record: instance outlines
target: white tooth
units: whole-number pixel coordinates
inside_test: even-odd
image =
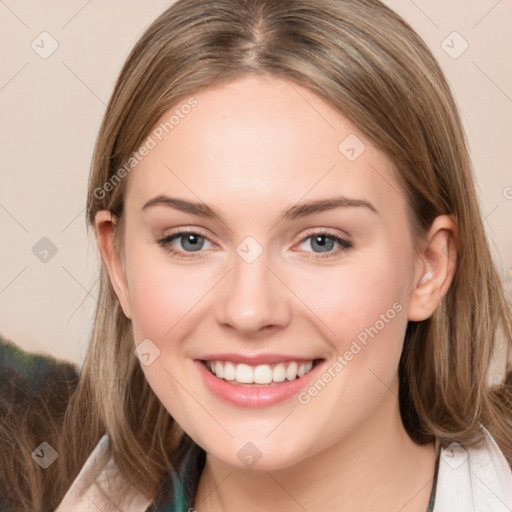
[[[296,362],[291,362],[288,366],[286,370],[286,377],[289,381],[294,380],[297,376],[297,371],[298,367]]]
[[[253,383],[253,370],[251,366],[244,364],[238,364],[236,368],[236,381],[242,383]]]
[[[305,373],[305,364],[301,364],[299,365],[297,373],[298,377],[302,377]]]
[[[218,378],[223,378],[224,374],[224,370],[222,362],[218,361],[216,361],[215,364],[215,373]]]
[[[312,369],[313,365],[313,361],[309,361],[309,362],[305,364],[305,373],[307,373]]]
[[[269,365],[259,365],[254,368],[253,377],[253,381],[257,384],[267,384],[272,382],[273,373]]]
[[[282,382],[285,380],[286,376],[285,365],[282,363],[278,363],[274,368],[272,372],[272,380],[275,382]]]
[[[236,375],[235,366],[230,362],[226,362],[224,366],[224,377],[222,377],[226,380],[235,380]]]

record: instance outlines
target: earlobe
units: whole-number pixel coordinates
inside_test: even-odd
[[[420,255],[418,266],[421,278],[415,277],[416,285],[412,291],[408,309],[408,319],[412,321],[421,321],[430,317],[438,306],[449,288],[455,274],[456,266],[457,240],[457,224],[452,216],[445,215],[437,217],[434,221],[427,236],[425,245]]]
[[[110,280],[124,313],[127,318],[131,319],[131,311],[127,281],[122,262],[121,257],[115,249],[113,236],[116,224],[111,212],[107,210],[101,210],[96,213],[95,218],[95,225],[97,241],[101,256],[109,275]]]

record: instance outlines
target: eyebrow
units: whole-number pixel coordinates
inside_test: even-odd
[[[311,215],[338,208],[357,207],[362,207],[370,210],[378,215],[379,213],[375,207],[368,201],[361,199],[350,198],[342,196],[336,196],[336,197],[321,199],[298,204],[290,207],[281,212],[281,219],[286,220],[291,220],[304,217]],[[204,203],[188,201],[183,199],[175,198],[163,195],[159,195],[151,199],[145,203],[141,210],[141,212],[153,206],[166,206],[201,217],[222,220],[220,215],[212,208]]]

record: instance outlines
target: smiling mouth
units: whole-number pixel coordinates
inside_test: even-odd
[[[201,362],[207,369],[210,373],[220,380],[236,386],[255,387],[266,387],[277,386],[283,383],[297,380],[308,374],[313,368],[325,359],[314,359],[309,361],[290,361],[273,364],[250,365],[242,363],[238,364],[227,361],[217,361],[201,360]]]

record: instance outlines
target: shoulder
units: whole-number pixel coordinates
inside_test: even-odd
[[[116,511],[121,510],[114,506],[105,491],[107,485],[115,484],[116,480],[121,478],[109,450],[109,436],[105,433],[92,452],[61,502],[55,512],[96,512],[100,510],[109,510]],[[144,512],[152,502],[140,495],[136,499],[132,500],[128,508],[123,508],[123,512]]]
[[[482,425],[483,439],[478,445],[464,449],[456,443],[441,449],[434,512],[464,512],[470,510],[477,512],[510,512],[512,508],[512,471],[499,447],[489,432]]]

